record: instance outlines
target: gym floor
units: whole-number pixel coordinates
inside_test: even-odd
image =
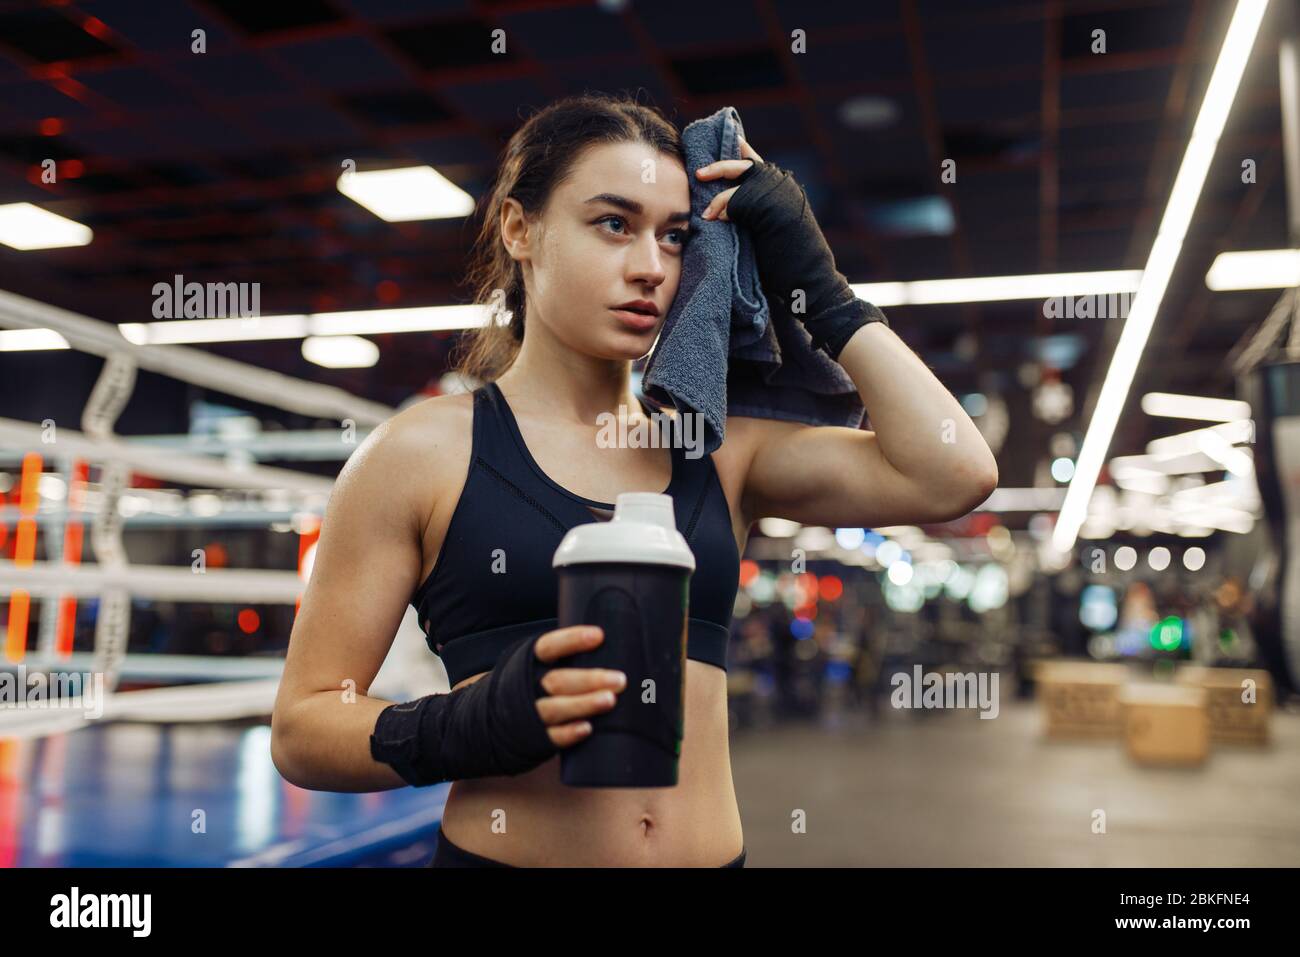
[[[1213,745],[1207,764],[1193,769],[1152,769],[1132,764],[1119,742],[1049,742],[1041,735],[1041,713],[1033,701],[1004,703],[996,720],[980,720],[974,712],[850,712],[834,728],[812,721],[746,728],[732,735],[732,764],[748,854],[746,866],[1195,866],[1296,866],[1300,861],[1300,714],[1274,713],[1272,745],[1265,749]],[[283,782],[269,761],[269,726],[252,721],[169,725],[118,723],[37,738],[0,740],[0,866],[421,866],[432,852],[447,785],[358,795],[307,791]],[[1096,810],[1105,811],[1105,834],[1093,834]],[[807,823],[802,834],[791,828],[798,809]]]
[[[1212,745],[1208,761],[1199,768],[1148,768],[1133,764],[1119,742],[1057,742],[1042,737],[1040,708],[1032,701],[1004,703],[997,719],[982,720],[973,712],[884,712],[878,721],[856,716],[836,730],[787,724],[732,736],[732,764],[748,854],[746,866],[929,866],[1240,867],[1298,866],[1300,856],[1300,715],[1274,712],[1271,747]],[[805,810],[806,833],[792,833],[794,810]],[[1105,834],[1093,834],[1094,810],[1105,811]]]

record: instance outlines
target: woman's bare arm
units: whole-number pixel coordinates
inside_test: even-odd
[[[337,791],[373,791],[405,786],[406,782],[389,766],[371,758],[368,740],[380,712],[391,703],[366,694],[390,648],[422,569],[421,533],[431,502],[429,411],[416,406],[376,428],[348,459],[333,488],[321,528],[313,569],[293,630],[272,719],[272,755],[275,766],[287,780],[304,788]]]
[[[283,778],[304,788],[335,791],[377,791],[408,785],[392,766],[372,758],[369,740],[381,712],[394,703],[367,695],[368,689],[389,650],[423,566],[422,532],[437,496],[438,462],[447,462],[446,437],[459,434],[468,443],[464,421],[451,406],[434,407],[435,399],[404,411],[375,430],[348,460],[334,487],[322,526],[313,570],[294,628],[272,719],[272,759]],[[589,718],[612,709],[627,677],[617,670],[553,666],[540,681],[545,694],[536,699],[537,712],[556,748],[570,747],[591,733]],[[537,638],[532,654],[548,665],[598,646],[605,639],[600,629],[574,626],[554,630]]]
[[[880,322],[859,328],[840,354],[839,362],[854,382],[869,413],[873,430],[755,419],[742,426],[753,452],[744,483],[748,514],[756,518],[775,516],[811,525],[871,527],[949,521],[969,513],[988,497],[999,481],[996,458],[959,402],[893,331]]]

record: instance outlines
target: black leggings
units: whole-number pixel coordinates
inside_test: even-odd
[[[472,853],[452,843],[441,829],[438,833],[436,851],[426,867],[512,867],[514,866]],[[741,852],[735,859],[721,866],[743,868],[747,852],[743,847]]]

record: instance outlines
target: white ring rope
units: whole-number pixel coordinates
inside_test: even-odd
[[[91,565],[75,566],[40,560],[24,568],[9,562],[0,562],[0,590],[23,589],[34,595],[53,598],[62,596],[95,597],[109,590],[120,590],[132,596],[160,601],[189,601],[219,603],[294,603],[301,595],[306,585],[296,571],[206,568],[200,572],[191,568],[160,565],[128,565],[109,567]]]
[[[138,367],[244,399],[306,415],[342,420],[351,419],[358,425],[377,425],[393,416],[395,409],[351,395],[342,389],[298,379],[193,348],[181,346],[140,345],[126,340],[115,325],[0,290],[0,327],[53,329],[63,336],[72,348],[106,357],[119,353],[129,357]]]
[[[258,465],[233,467],[217,457],[188,454],[164,447],[152,447],[136,442],[127,442],[117,437],[95,439],[63,427],[56,428],[54,443],[43,442],[41,425],[16,420],[0,418],[0,446],[34,450],[48,455],[53,451],[64,457],[85,459],[96,463],[119,462],[145,474],[204,488],[220,487],[294,491],[329,495],[335,480],[294,470]]]
[[[122,541],[124,517],[118,507],[132,470],[189,486],[297,492],[328,497],[334,480],[289,469],[241,463],[121,439],[112,428],[133,392],[139,367],[228,395],[306,415],[336,419],[350,429],[378,425],[397,411],[332,387],[301,380],[183,346],[142,345],[125,340],[117,326],[0,290],[0,327],[54,329],[75,349],[105,357],[105,363],[82,413],[83,434],[59,425],[51,434],[44,425],[0,418],[0,447],[34,452],[69,463],[78,458],[101,466],[101,506],[92,513],[91,543],[97,564],[84,566],[45,560],[22,566],[0,560],[0,590],[22,590],[44,599],[99,598],[91,670],[102,673],[107,700],[114,703],[104,717],[151,717],[156,720],[212,720],[269,713],[276,682],[258,682],[195,690],[186,687],[149,692],[114,693],[125,662],[132,597],[169,601],[295,604],[306,587],[298,572],[130,565]],[[49,733],[71,716],[68,703],[44,714],[6,710],[6,725],[24,724],[31,733]],[[41,660],[41,668],[54,672],[67,669],[68,661]],[[64,731],[85,724],[76,718]]]

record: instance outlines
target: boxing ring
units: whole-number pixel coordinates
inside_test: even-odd
[[[449,785],[358,794],[308,791],[283,780],[271,760],[269,720],[284,660],[279,656],[243,658],[127,653],[132,600],[298,605],[310,571],[310,552],[334,480],[291,469],[257,465],[218,438],[204,443],[206,454],[189,450],[188,435],[124,439],[113,428],[132,393],[138,369],[148,370],[244,400],[341,422],[338,437],[277,432],[276,458],[347,458],[371,428],[396,411],[338,390],[185,347],[131,343],[115,325],[0,291],[0,328],[53,330],[74,348],[105,358],[76,430],[53,421],[32,423],[0,418],[0,460],[22,469],[15,520],[3,524],[16,524],[15,561],[0,561],[0,592],[9,610],[0,686],[11,694],[0,708],[0,866],[419,866],[430,856]],[[261,500],[238,510],[237,524],[256,526],[287,520],[301,537],[299,570],[209,568],[200,555],[190,567],[132,564],[122,541],[125,527],[222,522],[204,509],[170,515],[130,506],[132,472],[190,487],[188,498],[239,489]],[[445,675],[426,648],[410,608],[371,692],[399,701],[446,689]],[[97,603],[92,652],[72,651],[77,603]],[[52,462],[68,491],[59,508],[42,507],[38,485]],[[31,603],[40,603],[40,627],[34,652],[27,649]],[[81,542],[86,524],[93,563],[81,565]],[[35,560],[38,533],[48,557]],[[44,681],[45,699],[30,689]]]

